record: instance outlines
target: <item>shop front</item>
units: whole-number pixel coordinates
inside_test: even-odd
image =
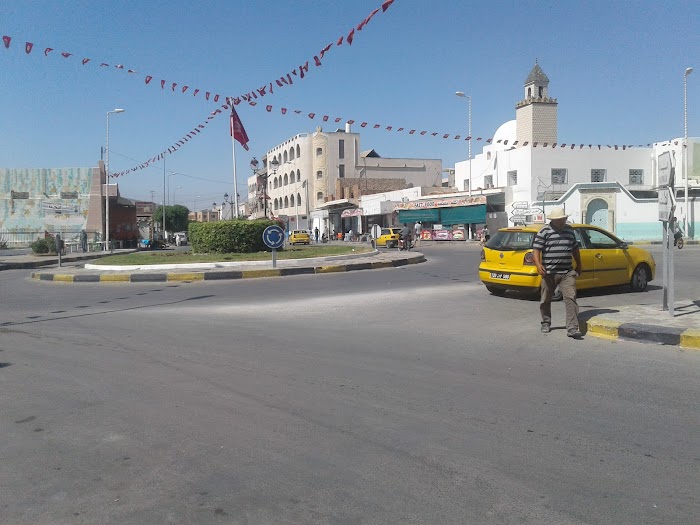
[[[420,222],[422,227],[421,232],[421,240],[465,240],[471,237],[474,225],[486,223],[486,196],[480,196],[446,198],[397,203],[396,208],[398,212],[398,220],[401,224],[406,223],[410,225]]]

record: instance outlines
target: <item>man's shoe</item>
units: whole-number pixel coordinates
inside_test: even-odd
[[[546,323],[542,323],[541,326],[541,332],[544,333],[549,333],[551,330],[550,325]]]
[[[574,339],[581,339],[582,337],[582,335],[580,331],[578,330],[572,330],[567,332],[567,336]]]

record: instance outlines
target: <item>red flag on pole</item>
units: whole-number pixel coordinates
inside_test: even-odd
[[[230,133],[233,138],[239,142],[246,151],[250,150],[248,146],[249,139],[241,121],[234,107],[233,106],[230,118]]]

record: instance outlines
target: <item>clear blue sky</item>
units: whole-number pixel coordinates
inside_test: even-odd
[[[250,153],[237,146],[239,194],[245,195],[250,160],[297,133],[313,131],[319,125],[330,131],[342,125],[321,121],[322,115],[355,120],[354,131],[362,131],[361,149],[375,148],[381,156],[440,158],[446,168],[467,157],[467,142],[453,139],[455,134],[466,136],[467,104],[453,93],[459,89],[472,95],[473,137],[491,137],[500,124],[515,117],[514,104],[523,97],[523,83],[536,58],[550,80],[550,95],[559,100],[559,141],[564,143],[643,144],[683,135],[683,73],[689,65],[696,69],[688,78],[689,136],[700,136],[700,19],[697,1],[643,2],[443,1],[396,0],[385,13],[380,11],[355,37],[352,46],[334,44],[381,4],[383,0],[325,1],[318,0],[216,1],[168,0],[94,1],[3,0],[0,4],[0,34],[13,37],[9,50],[0,45],[0,168],[80,167],[96,165],[105,141],[106,111],[119,107],[127,112],[110,117],[110,167],[113,172],[127,170],[158,154],[203,121],[219,105],[204,100],[203,91],[237,96],[269,83],[309,60],[308,76],[261,99],[255,108],[242,103],[237,109],[250,138]],[[179,203],[199,208],[232,193],[231,143],[226,115],[220,115],[199,135],[166,159],[165,171],[181,173],[168,179]],[[163,200],[163,165],[159,163],[118,179],[122,195],[130,198]],[[313,56],[333,42],[320,67],[313,66]],[[178,83],[177,93],[160,89],[160,79]],[[408,135],[409,128],[440,133],[439,137]],[[27,40],[35,45],[30,55],[24,53]],[[62,50],[74,54],[68,60],[59,55]],[[179,92],[182,85],[190,85],[187,94]],[[154,77],[148,86],[144,81],[146,74]],[[46,46],[55,50],[44,57]],[[473,141],[474,152],[483,144]]]

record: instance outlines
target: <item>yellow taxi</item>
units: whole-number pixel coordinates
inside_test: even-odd
[[[399,235],[401,228],[395,228],[391,227],[389,228],[382,228],[380,235],[377,240],[376,243],[377,246],[384,246],[387,248],[396,248],[398,245]]]
[[[646,290],[648,283],[654,279],[656,266],[653,256],[647,251],[639,247],[631,246],[600,227],[584,224],[570,224],[580,245],[580,252],[583,271],[576,281],[576,286],[579,290],[628,284],[633,291],[638,292]],[[482,249],[479,275],[482,282],[493,295],[502,295],[509,289],[535,293],[539,293],[541,278],[535,266],[532,247],[535,236],[544,225],[504,228],[497,231]]]
[[[289,236],[289,241],[288,241],[290,245],[301,244],[305,244],[310,245],[310,235],[308,231],[304,230],[292,230]]]

